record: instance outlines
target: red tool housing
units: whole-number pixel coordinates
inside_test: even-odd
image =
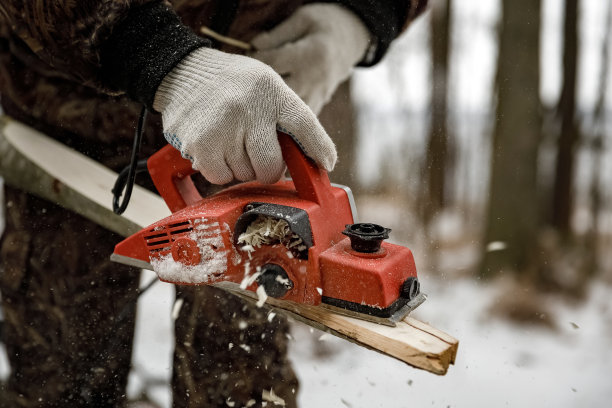
[[[179,152],[168,145],[149,159],[148,166],[153,181],[173,214],[126,239],[116,246],[113,257],[116,261],[156,270],[161,279],[179,284],[212,284],[222,281],[242,283],[249,291],[263,285],[268,294],[285,300],[314,305],[322,302],[353,312],[384,317],[390,316],[403,308],[419,294],[416,269],[412,253],[408,248],[384,242],[375,252],[361,252],[352,248],[350,239],[343,235],[344,227],[354,223],[349,189],[331,185],[327,174],[306,157],[289,136],[279,133],[279,141],[292,178],[270,185],[251,182],[233,186],[206,198],[201,197],[190,177],[194,172],[189,161],[181,157]],[[305,249],[297,251],[280,242],[246,251],[238,243],[238,238],[258,215],[286,221],[290,228],[301,240]]]

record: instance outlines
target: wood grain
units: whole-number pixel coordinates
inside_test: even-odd
[[[387,326],[341,315],[336,314],[324,308],[268,298],[265,306],[270,307],[296,320],[364,347],[395,358],[417,368],[423,369],[442,376],[447,372],[449,365],[454,363],[458,346],[458,340],[443,332],[413,318],[409,317],[398,323],[396,327]],[[240,290],[237,284],[227,282],[223,282],[215,285],[238,296],[255,302],[258,298],[254,293]]]

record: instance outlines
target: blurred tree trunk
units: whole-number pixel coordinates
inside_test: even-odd
[[[565,0],[564,35],[563,64],[563,82],[561,94],[557,108],[557,114],[561,122],[560,134],[557,144],[556,168],[553,192],[552,215],[551,225],[566,239],[570,237],[571,231],[571,219],[574,201],[573,196],[574,173],[576,150],[579,144],[580,136],[576,118],[576,88],[578,45],[577,23],[578,13],[578,0]]]
[[[602,44],[601,79],[594,115],[594,134],[591,139],[590,144],[592,158],[591,162],[592,170],[592,176],[589,190],[590,202],[590,209],[592,216],[592,222],[591,227],[587,233],[585,245],[590,252],[588,256],[590,264],[588,270],[591,274],[595,273],[599,266],[599,257],[600,231],[599,227],[600,219],[600,212],[604,206],[604,197],[602,196],[601,185],[602,181],[601,170],[605,152],[606,118],[606,90],[608,89],[610,65],[610,47],[612,38],[612,5],[608,2],[604,40]]]
[[[423,190],[425,193],[421,203],[426,223],[447,204],[446,189],[446,177],[448,173],[449,143],[449,137],[447,125],[448,101],[448,70],[451,10],[451,0],[442,0],[433,6],[430,28],[431,32],[431,41],[433,65],[432,104],[432,117],[426,155],[424,172],[426,185]]]
[[[541,139],[541,109],[539,95],[540,22],[541,10],[540,0],[518,0],[512,2],[502,1],[503,13],[500,28],[498,65],[496,82],[498,99],[496,124],[492,149],[489,205],[485,229],[485,245],[499,240],[505,245],[496,245],[499,250],[485,251],[480,270],[481,277],[487,277],[505,269],[522,275],[533,267],[539,224],[537,197],[537,168],[538,150]]]
[[[319,116],[320,121],[336,145],[338,153],[338,161],[334,171],[329,175],[332,182],[349,186],[355,191],[359,187],[355,176],[356,144],[357,143],[355,122],[356,118],[354,106],[351,98],[350,83],[350,79],[340,85],[336,91],[328,104],[324,106]]]

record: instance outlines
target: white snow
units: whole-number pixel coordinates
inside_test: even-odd
[[[187,266],[180,262],[175,261],[171,253],[151,259],[151,264],[154,270],[162,280],[170,282],[191,283],[205,283],[209,281],[212,275],[216,275],[221,274],[227,271],[228,252],[225,248],[223,241],[221,228],[217,222],[209,222],[205,219],[195,220],[193,231],[189,234],[189,238],[197,243],[200,252],[201,260],[199,264],[191,266]]]
[[[174,322],[172,314],[175,304],[174,285],[159,281],[140,297],[137,308],[137,317],[133,355],[133,368],[129,378],[128,387],[128,395],[134,397],[139,395],[145,389],[152,399],[162,407],[171,407],[171,395],[169,391],[169,385],[172,375],[172,355],[174,347]],[[141,282],[142,287],[156,275],[151,271],[142,271]]]
[[[271,390],[263,390],[262,393],[262,400],[265,401],[270,402],[275,406],[279,406],[283,407],[285,406],[285,402],[282,398],[275,394],[273,389],[269,389]]]
[[[306,327],[294,325],[294,341],[290,350],[301,384],[299,399],[301,407],[342,406],[342,399],[352,407],[374,407],[397,408],[410,406],[459,407],[574,407],[607,406],[612,397],[612,388],[608,374],[612,365],[612,306],[610,302],[612,288],[596,281],[591,288],[589,301],[583,305],[571,305],[558,300],[553,302],[558,329],[514,325],[489,316],[488,309],[504,289],[504,284],[485,286],[466,279],[442,281],[422,278],[423,287],[431,296],[413,315],[447,332],[460,340],[456,363],[443,378],[414,368],[334,337],[320,343],[321,332],[310,333]]]
[[[499,241],[494,241],[487,244],[486,249],[487,252],[491,252],[498,251],[506,249],[507,245],[505,242]]]
[[[612,287],[599,281],[592,283],[587,302],[574,304],[555,298],[545,299],[557,325],[557,330],[541,327],[514,325],[491,315],[488,311],[507,287],[503,282],[485,286],[469,279],[441,279],[428,277],[427,271],[420,271],[423,289],[429,294],[428,300],[415,311],[414,316],[460,339],[456,364],[450,368],[446,376],[439,376],[415,369],[400,362],[298,323],[293,324],[290,339],[290,356],[300,381],[299,400],[301,408],[335,406],[400,408],[408,406],[461,407],[517,407],[536,406],[561,408],[568,407],[606,406],[612,397],[608,374],[612,365]],[[159,384],[169,380],[171,374],[172,322],[170,314],[173,292],[172,285],[160,283],[143,296],[140,303],[134,360],[136,370],[130,378],[129,395],[137,395],[148,380],[152,385],[147,388],[161,407],[169,407],[170,388]],[[248,345],[241,344],[246,352]]]
[[[263,286],[258,286],[256,290],[257,298],[258,296],[258,301],[256,302],[256,306],[260,308],[264,305],[268,298],[268,296]]]
[[[536,406],[561,408],[607,406],[612,397],[612,389],[608,375],[612,366],[612,286],[596,279],[590,287],[585,303],[573,303],[552,297],[543,299],[558,329],[515,325],[490,314],[490,310],[507,288],[502,281],[487,286],[471,279],[450,277],[464,274],[474,256],[469,254],[440,260],[441,277],[434,278],[432,272],[422,267],[421,251],[415,250],[423,290],[429,295],[428,300],[415,311],[414,316],[460,339],[456,365],[450,367],[448,374],[442,377],[412,368],[402,363],[298,323],[293,322],[289,353],[300,381],[299,398],[301,408],[329,406],[401,408],[406,406],[463,407],[515,407]],[[171,396],[169,385],[172,369],[173,319],[180,311],[180,305],[174,302],[174,286],[159,281],[139,300],[133,364],[134,369],[130,376],[128,395],[137,397],[143,389],[162,407],[170,407]],[[0,377],[6,378],[9,368],[5,353],[1,347],[0,360]],[[366,205],[362,200],[359,210],[370,220],[379,222],[371,216],[377,205]],[[153,278],[153,272],[145,271],[142,278],[143,286]],[[451,223],[444,228],[452,237],[455,226]],[[390,216],[387,211],[378,213],[381,218]],[[267,319],[272,320],[276,315],[271,311]],[[241,344],[243,351],[249,345]]]

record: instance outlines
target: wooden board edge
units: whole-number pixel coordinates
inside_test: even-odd
[[[3,124],[2,131],[4,138],[15,151],[48,175],[56,179],[56,184],[60,184],[89,200],[94,208],[99,209],[116,220],[124,219],[141,228],[166,217],[171,214],[164,200],[157,194],[138,185],[134,185],[131,197],[133,202],[120,217],[114,214],[112,205],[113,197],[112,192],[117,176],[115,172],[96,161],[74,150],[34,129],[3,115],[0,119]],[[6,171],[15,171],[15,167],[8,167]]]
[[[290,318],[368,349],[396,359],[413,367],[439,375],[445,375],[456,353],[456,348],[428,332],[401,322],[399,323],[411,327],[412,330],[420,332],[429,337],[429,341],[435,341],[441,350],[437,353],[423,351],[414,346],[407,343],[403,343],[395,339],[387,339],[391,344],[383,345],[385,335],[371,333],[366,329],[351,322],[356,319],[345,316],[339,315],[318,307],[277,300],[269,297],[262,307],[273,309]],[[256,302],[257,298],[254,293],[236,290],[235,284],[223,282],[213,285],[251,302]],[[310,318],[314,313],[318,316],[326,315],[330,318],[317,320]],[[346,330],[340,327],[344,325],[349,326],[353,330]],[[336,324],[339,320],[344,324]],[[312,312],[316,307],[316,313]]]
[[[0,175],[7,185],[20,189],[70,210],[106,228],[123,236],[128,236],[140,230],[140,226],[114,213],[110,210],[99,205],[72,189],[67,187],[60,181],[50,175],[12,146],[6,139],[3,131],[10,119],[3,116],[0,120],[0,158]]]
[[[407,324],[414,327],[424,331],[434,336],[447,343],[450,347],[449,349],[451,353],[450,360],[450,364],[454,364],[458,350],[459,340],[440,330],[431,326],[430,325],[415,318],[410,316],[403,320]]]

